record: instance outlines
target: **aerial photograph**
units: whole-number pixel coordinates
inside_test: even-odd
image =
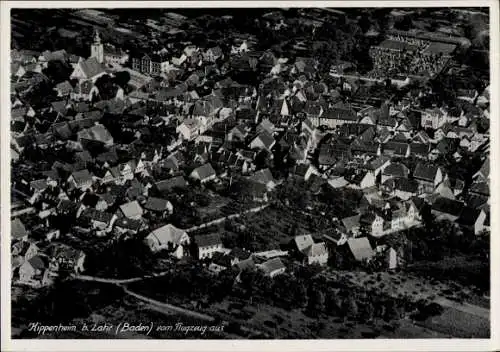
[[[12,339],[399,339],[490,338],[490,8],[484,7],[272,8],[11,8],[10,16],[10,274]]]

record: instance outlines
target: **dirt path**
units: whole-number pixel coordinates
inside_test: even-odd
[[[247,210],[240,213],[230,215],[217,219],[199,225],[184,230],[189,233],[190,232],[207,227],[209,226],[218,224],[223,222],[226,220],[228,220],[240,217],[242,215],[249,213],[255,213],[260,211],[268,207],[270,205],[268,204],[261,206],[252,208]]]

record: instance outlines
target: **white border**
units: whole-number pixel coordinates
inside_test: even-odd
[[[499,40],[500,29],[499,25],[498,2],[494,0],[416,1],[394,1],[152,1],[1,1],[0,37],[1,53],[0,59],[1,85],[0,152],[1,210],[1,315],[1,351],[134,351],[139,350],[162,351],[190,350],[197,351],[251,351],[257,349],[263,351],[369,351],[491,351],[500,349],[498,330],[500,313],[500,306],[497,301],[500,276],[498,272],[500,257],[496,250],[491,250],[491,339],[438,339],[384,340],[266,340],[262,341],[238,340],[219,341],[211,340],[26,340],[11,340],[10,317],[10,217],[10,122],[7,117],[10,113],[10,78],[8,74],[10,67],[10,8],[75,8],[164,7],[168,8],[185,7],[224,7],[228,8],[243,7],[428,7],[477,7],[481,6],[490,8],[490,96],[491,176],[491,217],[492,235],[500,228],[499,211],[499,180],[495,177],[500,171],[497,165],[499,146],[497,138],[500,137],[499,84],[500,54]],[[495,234],[491,238],[491,249],[500,247],[500,240]]]

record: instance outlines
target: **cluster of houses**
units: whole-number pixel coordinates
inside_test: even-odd
[[[220,47],[200,48],[189,43],[179,57],[166,50],[130,58],[122,50],[104,45],[97,32],[88,59],[76,57],[63,51],[37,53],[24,50],[11,52],[11,152],[13,172],[12,189],[24,201],[13,203],[12,234],[13,277],[21,282],[45,285],[63,269],[78,273],[84,270],[85,253],[64,244],[64,236],[134,236],[144,234],[145,242],[153,252],[166,251],[178,259],[188,256],[211,261],[210,267],[217,272],[227,267],[260,268],[271,277],[286,270],[282,258],[289,253],[270,248],[268,252],[252,253],[236,248],[224,248],[220,234],[190,236],[188,231],[169,222],[176,210],[171,201],[179,189],[188,190],[192,187],[226,189],[238,178],[248,181],[252,202],[266,203],[269,195],[284,179],[275,172],[277,168],[295,164],[291,173],[309,183],[359,191],[362,196],[350,216],[336,219],[337,227],[317,242],[308,234],[294,238],[294,250],[303,263],[325,265],[328,261],[331,244],[348,246],[356,260],[370,259],[374,254],[365,235],[378,237],[421,224],[421,210],[428,205],[437,218],[446,218],[478,234],[489,228],[489,135],[486,92],[481,94],[482,106],[477,106],[477,96],[467,109],[452,112],[444,108],[421,108],[416,97],[408,96],[397,102],[384,101],[381,105],[352,104],[341,99],[342,93],[351,92],[356,86],[339,78],[327,84],[317,75],[318,61],[311,57],[281,57],[271,51],[254,50],[251,41],[241,40],[224,53]],[[56,60],[71,64],[73,71],[66,80],[53,85],[57,97],[51,102],[32,104],[29,92],[42,82],[50,84],[44,73],[47,63]],[[119,89],[114,98],[101,100],[95,81],[106,74],[112,76],[121,70],[130,74],[129,90]],[[473,154],[482,158],[482,167],[470,177],[459,178],[442,159],[457,163]],[[229,75],[248,71],[262,78],[257,86],[233,80]],[[34,162],[29,156],[34,150],[49,157]]]
[[[403,31],[391,30],[387,35],[387,39],[376,45],[370,47],[370,55],[374,64],[374,68],[371,75],[380,78],[393,78],[397,81],[405,80],[408,77],[433,77],[441,72],[451,58],[453,54],[462,43],[459,39],[444,37],[429,38],[426,33],[418,34]]]

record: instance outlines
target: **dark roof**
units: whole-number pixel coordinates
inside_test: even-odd
[[[462,224],[460,225],[470,226],[474,225],[478,218],[482,210],[481,209],[477,209],[470,207],[466,206],[461,213],[458,219],[457,218],[457,223]]]
[[[198,246],[199,247],[204,247],[218,245],[223,243],[219,234],[208,234],[206,235],[199,235],[195,236],[195,242]]]
[[[325,111],[321,118],[324,119],[334,119],[350,121],[357,121],[358,117],[355,111],[354,110],[338,108],[330,108]]]
[[[155,183],[156,188],[161,192],[164,191],[169,191],[176,187],[177,188],[185,188],[187,185],[187,183],[183,176],[177,176],[168,179],[159,181]]]
[[[438,197],[434,202],[432,205],[432,210],[456,216],[459,216],[464,208],[464,204],[461,202],[453,200],[443,197]]]
[[[416,167],[414,173],[414,178],[433,182],[435,177],[438,170],[438,166],[429,164],[419,163]]]
[[[406,155],[409,145],[406,143],[404,143],[391,141],[384,144],[384,151],[392,151],[396,154],[401,155]]]
[[[407,167],[403,164],[399,163],[392,163],[383,169],[383,175],[387,175],[401,177],[408,177],[409,171]]]
[[[428,156],[428,155],[430,151],[430,145],[421,143],[411,143],[410,146],[411,154],[423,156]]]
[[[145,209],[155,211],[164,211],[168,209],[169,200],[153,197],[149,197],[147,201],[144,206]]]
[[[195,172],[195,170],[198,174],[200,179],[202,180],[207,178],[213,175],[216,175],[216,173],[211,164],[209,163],[208,163],[199,167],[192,171]]]

